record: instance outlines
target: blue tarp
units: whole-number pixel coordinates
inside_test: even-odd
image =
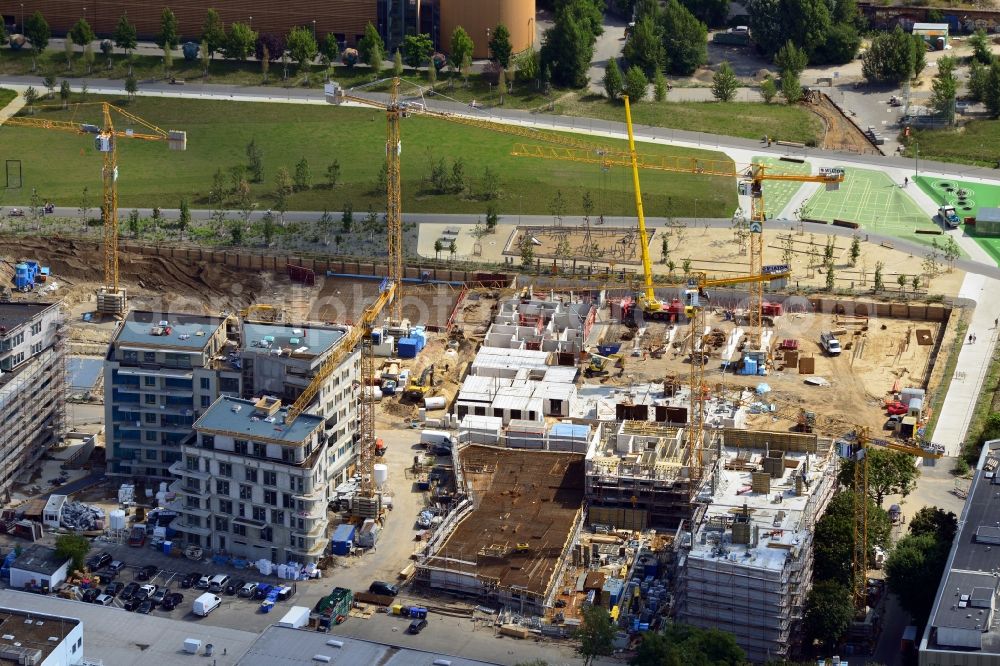
[[[68,379],[71,390],[88,390],[92,389],[103,370],[103,363],[102,359],[79,358],[72,357],[68,359]]]
[[[549,435],[551,437],[586,440],[589,438],[590,430],[590,426],[566,423],[557,423],[550,428]]]

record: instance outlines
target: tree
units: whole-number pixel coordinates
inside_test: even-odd
[[[721,27],[725,25],[729,10],[729,4],[728,0],[682,0],[685,7],[700,21],[712,27]]]
[[[73,61],[74,53],[74,49],[73,44],[71,40],[67,39],[68,40],[64,40],[64,51],[66,60],[66,64],[67,70],[71,70]]]
[[[683,662],[678,650],[665,635],[657,632],[648,632],[642,635],[642,639],[637,648],[635,656],[629,662],[630,666],[683,666]]]
[[[936,507],[924,506],[909,521],[909,533],[915,536],[932,535],[951,545],[958,528],[958,521],[955,514]]]
[[[921,35],[911,35],[913,56],[912,63],[913,67],[912,76],[914,79],[918,78],[927,65],[926,55],[927,47]]]
[[[311,175],[308,162],[304,156],[296,165],[293,182],[294,191],[304,191],[310,189],[311,185]]]
[[[485,200],[489,201],[498,199],[500,195],[500,179],[498,173],[487,166],[484,169],[482,177],[480,181],[480,197]]]
[[[43,78],[43,83],[44,87],[48,90],[47,96],[51,97],[54,93],[56,83],[56,79],[53,75],[49,74]]]
[[[336,186],[340,173],[340,165],[338,160],[335,159],[327,166],[326,173],[327,182],[331,190]]]
[[[866,454],[868,461],[868,488],[871,497],[880,508],[886,495],[895,494],[906,496],[915,488],[920,471],[915,465],[915,459],[912,455],[878,447],[868,447]],[[838,478],[841,484],[847,486],[853,483],[854,461],[848,460],[843,462]]]
[[[225,58],[233,60],[246,60],[254,51],[258,35],[245,23],[237,22],[231,24],[229,33],[222,51]],[[270,55],[274,55],[273,51]]]
[[[833,260],[827,260],[824,267],[825,275],[826,276],[825,281],[826,290],[832,292],[835,288],[835,272]]]
[[[515,59],[516,75],[519,80],[526,82],[536,80],[539,74],[539,53],[531,49],[527,49],[516,56]]]
[[[852,596],[848,588],[836,581],[820,581],[815,583],[807,598],[804,615],[805,629],[809,637],[820,642],[827,648],[834,648],[849,627],[855,613]]]
[[[72,569],[81,571],[85,568],[86,557],[90,549],[90,542],[87,538],[80,535],[71,534],[57,536],[55,543],[55,551],[57,556],[61,558],[72,559]]]
[[[948,124],[953,124],[955,119],[956,99],[958,85],[954,74],[955,62],[953,58],[945,56],[938,60],[938,72],[935,76],[932,83],[932,93],[930,105]]]
[[[32,71],[37,70],[37,56],[47,48],[51,34],[49,25],[40,11],[35,11],[25,22],[24,31],[26,36],[31,43],[32,57],[33,58]]]
[[[139,233],[140,219],[139,210],[133,209],[128,213],[127,220],[127,228],[133,237],[137,237]]]
[[[1000,116],[1000,58],[996,58],[990,66],[983,97],[983,101],[988,111],[992,116],[996,117]]]
[[[616,630],[606,609],[601,605],[583,606],[582,613],[582,622],[577,633],[580,644],[578,650],[583,657],[585,666],[589,665],[598,656],[607,656],[612,654],[613,650],[612,642],[615,636]]]
[[[440,239],[436,239],[434,243],[435,259],[439,259],[440,252],[444,250],[444,245],[443,241],[439,238]]]
[[[239,220],[232,220],[228,227],[230,234],[232,244],[237,246],[242,244],[244,233],[244,226]]]
[[[861,44],[861,37],[857,29],[852,25],[845,23],[838,23],[830,26],[826,33],[825,40],[816,48],[811,59],[815,64],[847,64],[855,59]]]
[[[126,12],[120,18],[113,34],[114,43],[116,47],[124,50],[127,56],[137,47],[137,34],[135,26],[128,19]]]
[[[666,99],[668,88],[668,84],[661,70],[656,70],[653,81],[654,91],[654,100],[658,102],[664,102]]]
[[[466,57],[471,58],[474,48],[474,42],[462,26],[457,26],[453,31],[450,40],[450,49],[448,61],[451,67],[453,72],[457,72],[461,69]]]
[[[275,207],[281,215],[283,220],[283,215],[287,208],[287,199],[294,191],[294,184],[287,168],[281,166],[275,174],[275,198],[276,200]]]
[[[653,16],[644,16],[636,23],[624,48],[623,53],[628,62],[641,68],[648,76],[662,69],[667,57],[664,52],[663,39],[658,26]]]
[[[168,47],[163,47],[163,64],[165,72],[169,73],[172,67],[172,57],[173,59],[172,50]]]
[[[648,80],[640,67],[633,64],[626,73],[623,92],[628,96],[630,101],[637,103],[643,100],[646,94],[648,86]]]
[[[505,69],[510,67],[513,49],[510,39],[510,33],[507,27],[502,23],[498,23],[492,31],[488,46],[491,59]]]
[[[60,85],[60,89],[59,94],[64,109],[68,107],[69,100],[71,95],[71,88],[69,83],[67,80],[63,80]]]
[[[575,15],[571,4],[562,4],[556,13],[554,25],[545,31],[541,53],[541,59],[556,84],[576,88],[584,87],[587,82],[587,73],[593,53],[593,35],[588,25],[582,25]]]
[[[449,244],[449,249],[450,259],[453,260],[457,250],[456,242],[452,239]]]
[[[157,45],[165,49],[176,49],[179,43],[178,26],[176,17],[170,8],[163,8],[161,15],[161,20],[160,31],[156,40]]]
[[[212,56],[209,50],[207,41],[203,39],[199,47],[199,55],[202,67],[203,77],[207,77]]]
[[[774,61],[783,76],[789,72],[800,75],[805,68],[808,62],[808,55],[802,50],[798,48],[794,42],[789,40],[775,53]]]
[[[852,238],[851,246],[849,251],[850,263],[852,267],[856,266],[857,261],[861,254],[860,237],[855,234]]]
[[[519,246],[522,269],[530,269],[532,265],[534,257],[534,247],[530,235],[526,234],[521,238]]]
[[[942,251],[946,261],[949,265],[949,271],[953,270],[955,261],[961,256],[961,251],[959,246],[952,236],[947,236]]]
[[[815,558],[814,575],[816,580],[832,580],[850,588],[852,572],[852,554],[854,550],[854,513],[855,493],[850,490],[844,490],[834,495],[822,517],[817,521],[814,532],[814,554]],[[891,525],[887,513],[868,498],[868,546],[869,556],[873,555],[875,546],[886,548],[889,544]]]
[[[393,62],[393,75],[396,77],[401,77],[403,73],[404,68],[401,54],[399,50],[397,49],[394,55]]]
[[[730,102],[735,98],[738,84],[735,74],[727,61],[723,61],[713,76],[712,93],[716,100],[722,102]]]
[[[377,78],[382,70],[384,58],[384,54],[377,50],[372,50],[366,63],[369,67],[372,73],[373,78]]]
[[[761,83],[759,87],[760,94],[765,103],[770,104],[777,93],[777,86],[773,78],[769,74]]]
[[[967,89],[969,97],[975,101],[984,101],[985,96],[989,81],[990,68],[977,60],[973,59],[969,65]]]
[[[187,198],[182,197],[179,204],[179,213],[177,226],[182,238],[184,232],[190,227],[191,221],[191,214],[189,204]]]
[[[224,26],[216,10],[209,7],[206,13],[206,17],[202,30],[202,41],[205,45],[205,49],[208,53],[210,58],[214,58],[215,53],[223,47],[226,41],[226,35]]]
[[[907,274],[899,274],[896,281],[899,286],[900,293],[902,295],[907,282]]]
[[[138,86],[136,77],[130,72],[126,77],[124,83],[124,88],[129,101],[134,101],[138,91]]]
[[[616,58],[613,57],[609,59],[605,69],[605,73],[603,83],[606,94],[610,100],[616,100],[622,94],[624,87],[623,77]]]
[[[270,56],[270,52],[267,45],[262,45],[262,56],[260,59],[260,63],[263,80],[266,83],[268,79]]]
[[[969,38],[969,44],[973,50],[973,59],[982,64],[991,64],[994,57],[991,50],[991,43],[989,38],[984,29],[980,28]]]
[[[493,204],[487,205],[486,216],[486,230],[489,234],[494,232],[498,223],[499,217],[496,206]]]
[[[429,35],[426,34],[406,35],[403,41],[403,58],[407,65],[414,69],[420,67],[424,62],[428,60],[433,53],[433,43]]]
[[[23,94],[26,106],[28,105],[29,113],[33,115],[33,104],[37,101],[39,96],[37,90],[33,86],[29,86],[25,89]]]
[[[93,29],[90,25],[84,18],[80,18],[73,26],[70,30],[68,35],[74,44],[82,48],[89,44],[96,39]]]
[[[883,32],[876,34],[862,59],[862,73],[869,82],[876,83],[890,83],[899,84],[911,77],[913,69],[913,39],[898,26],[891,32]]]
[[[371,64],[372,60],[376,58],[380,61],[384,59],[385,47],[384,43],[373,23],[369,22],[366,26],[362,37],[357,46],[358,56],[361,61],[367,64]]]
[[[875,263],[874,276],[874,280],[873,291],[876,293],[882,292],[884,288],[883,277],[884,263],[880,261]]]
[[[300,71],[304,70],[316,57],[318,52],[318,45],[311,29],[303,27],[295,27],[290,30],[287,39],[287,49],[292,59],[298,63]]]
[[[909,534],[899,540],[887,559],[885,568],[888,587],[896,595],[902,607],[922,625],[928,617],[945,567],[952,540],[932,533]]]
[[[320,46],[322,54],[328,58],[331,63],[337,61],[340,55],[340,46],[335,33],[328,33]]]
[[[799,81],[799,76],[790,72],[782,77],[781,88],[782,95],[788,104],[797,104],[803,97],[802,87]]]
[[[667,71],[675,75],[688,76],[707,62],[707,27],[676,0],[668,0],[661,19],[661,33],[667,61]]]
[[[352,202],[348,201],[342,205],[342,220],[341,218],[342,230],[345,233],[350,233],[353,221],[353,206]]]

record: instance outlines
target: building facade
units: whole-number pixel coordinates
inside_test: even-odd
[[[181,479],[170,488],[178,493],[181,519],[173,524],[188,542],[251,560],[268,559],[274,562],[316,562],[327,547],[327,507],[336,474],[330,461],[330,443],[321,416],[302,414],[289,425],[286,421],[288,411],[279,398],[267,397],[254,401],[222,396],[195,422],[195,432],[183,446],[183,461],[172,467]]]
[[[0,493],[5,498],[9,497],[11,487],[19,473],[31,467],[62,435],[65,418],[65,351],[63,341],[63,318],[59,304],[0,302]]]

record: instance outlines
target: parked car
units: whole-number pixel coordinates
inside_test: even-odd
[[[373,581],[369,588],[369,593],[395,597],[399,592],[398,586],[384,581]]]
[[[131,612],[136,610],[143,601],[133,598],[131,598],[123,605],[124,609]]]
[[[171,611],[182,603],[184,599],[183,594],[175,592],[165,596],[161,605],[161,609],[167,611]]]
[[[254,582],[248,582],[241,587],[238,593],[240,597],[251,598],[255,593],[258,587],[258,583]]]
[[[269,592],[276,586],[266,583],[260,583],[257,587],[253,594],[253,598],[259,600],[265,599]]]
[[[139,589],[139,584],[135,582],[130,582],[120,591],[119,598],[123,601],[128,601],[133,598],[136,593]]]
[[[242,579],[232,579],[226,586],[224,592],[228,595],[235,595],[246,585],[246,581]]]
[[[124,584],[118,581],[116,581],[108,584],[105,589],[104,593],[112,597],[113,598],[118,596],[122,591],[125,586]]]
[[[223,591],[230,581],[230,576],[223,574],[219,574],[212,577],[208,589],[209,591],[218,593]]]
[[[100,594],[95,598],[94,603],[105,606],[113,605],[112,604],[115,598],[107,594]]]
[[[11,208],[9,212],[9,217],[24,217],[25,215],[23,209],[15,208]]]
[[[81,600],[87,603],[92,603],[98,596],[102,592],[97,588],[91,588],[84,590],[81,596]]]
[[[883,425],[883,430],[895,430],[897,424],[901,421],[902,417],[901,415],[893,415],[888,417],[886,421]]]
[[[195,586],[199,589],[208,589],[211,583],[213,576],[210,574],[205,574],[200,577]]]
[[[150,594],[147,591],[140,588],[140,589],[136,591],[131,600],[136,601],[140,603],[147,600]]]
[[[201,579],[202,575],[200,572],[192,572],[183,578],[181,582],[181,587],[186,589],[192,587]]]
[[[428,625],[428,621],[425,619],[416,619],[411,621],[406,631],[409,634],[418,634]]]
[[[145,592],[147,596],[147,598],[152,596],[158,590],[158,586],[154,584],[147,584],[140,586],[140,591]]]
[[[114,558],[107,552],[102,552],[89,558],[86,563],[88,568],[91,571],[96,571],[111,564]]]
[[[153,608],[153,604],[151,600],[148,599],[141,602],[136,609],[136,612],[144,614],[149,614]]]
[[[147,581],[154,577],[158,572],[158,568],[154,565],[147,565],[140,568],[136,575],[136,580],[143,581]]]
[[[108,566],[108,571],[113,574],[118,574],[126,565],[124,561],[118,560],[113,560]]]
[[[149,597],[155,606],[161,605],[165,598],[169,593],[166,588],[159,588]]]

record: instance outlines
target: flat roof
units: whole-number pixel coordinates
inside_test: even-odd
[[[116,333],[114,342],[120,346],[135,346],[153,349],[166,348],[179,348],[187,350],[202,350],[206,348],[210,339],[224,323],[226,319],[216,316],[176,313],[158,313],[132,310]],[[158,325],[163,321],[167,322],[169,333]]]
[[[11,566],[19,570],[45,575],[52,575],[71,559],[57,556],[55,549],[37,544],[29,547],[22,552],[20,556],[15,559]]]
[[[333,348],[347,333],[341,328],[324,327],[307,325],[278,324],[251,322],[243,322],[243,351],[263,353],[272,353],[276,350],[314,357],[322,354]]]
[[[434,652],[300,629],[272,625],[261,633],[248,650],[238,661],[239,666],[315,666],[314,655],[328,655],[334,664],[366,664],[384,666],[432,666],[436,661],[444,659],[451,666],[493,666],[493,662],[487,662],[449,655],[442,652]]]
[[[948,32],[950,26],[946,23],[917,22],[913,24],[913,31],[924,30]]]
[[[977,223],[981,221],[986,222],[1000,222],[1000,207],[980,207],[976,215]]]
[[[40,313],[56,304],[54,303],[18,302],[8,302],[6,303],[0,303],[0,328],[11,330],[31,320]]]
[[[195,429],[219,432],[232,435],[238,438],[257,440],[270,440],[293,445],[301,444],[317,429],[323,426],[324,418],[303,412],[290,426],[285,423],[288,407],[284,405],[270,417],[265,417],[255,409],[255,401],[223,396],[211,405],[208,409],[194,424]]]
[[[5,651],[9,650],[18,651],[25,656],[41,654],[41,659],[37,663],[44,661],[55,649],[80,623],[78,619],[61,615],[43,614],[19,608],[7,607],[6,603],[0,609],[0,645]],[[0,658],[1,663],[18,663],[17,661]]]
[[[212,658],[198,663],[214,663],[218,666],[234,666],[257,637],[256,633],[219,627],[201,622],[194,622],[129,612],[124,609],[10,590],[0,590],[0,606],[14,608],[23,611],[73,618],[83,623],[83,648],[86,659],[111,664],[174,664],[187,660],[180,657],[195,657],[183,653],[184,639],[193,638],[202,641],[202,648],[210,642],[215,648]],[[185,592],[186,602],[189,597]]]

